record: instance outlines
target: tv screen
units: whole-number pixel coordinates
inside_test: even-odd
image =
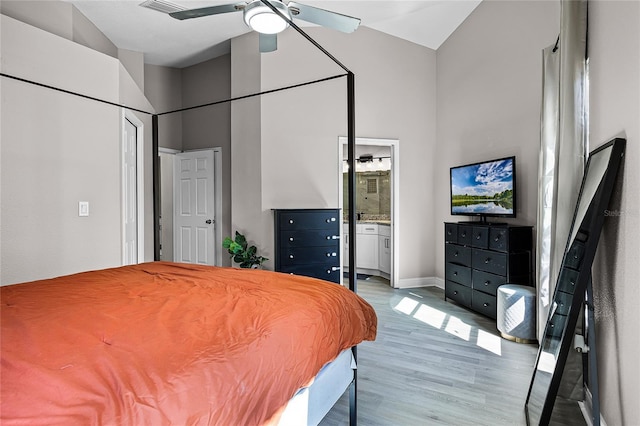
[[[455,167],[450,168],[451,210],[451,215],[458,215],[504,217],[515,217],[515,203],[516,199],[515,192],[515,156],[498,159]]]

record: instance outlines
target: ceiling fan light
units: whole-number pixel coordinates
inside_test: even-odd
[[[254,0],[244,9],[244,17],[245,23],[255,31],[265,34],[276,34],[286,29],[289,25],[288,21],[284,20],[259,0]],[[287,17],[290,19],[290,14],[288,8],[280,1],[269,2]]]

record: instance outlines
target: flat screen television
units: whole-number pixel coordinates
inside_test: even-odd
[[[454,167],[450,168],[450,203],[452,215],[479,216],[482,222],[486,222],[486,217],[497,217],[512,218],[516,216],[516,171],[515,156],[502,158]]]

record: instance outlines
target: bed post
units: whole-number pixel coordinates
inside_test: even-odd
[[[356,256],[356,225],[356,201],[355,190],[356,184],[355,161],[355,75],[350,70],[347,75],[347,125],[348,159],[347,157],[348,171],[348,196],[349,210],[348,214],[349,228],[349,265],[351,265],[349,276],[349,289],[354,292],[357,292]],[[349,398],[350,426],[356,426],[357,424],[357,346],[353,346],[352,352],[356,367],[353,371],[354,377],[349,389]]]
[[[158,119],[158,115],[154,114],[152,117],[152,158],[153,190],[153,228],[154,250],[154,261],[160,261],[160,240],[159,236],[160,222],[160,182],[159,159]]]

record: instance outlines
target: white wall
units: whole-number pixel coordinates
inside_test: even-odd
[[[603,416],[608,426],[640,424],[640,406],[637,401],[640,390],[640,364],[637,359],[640,348],[640,311],[637,306],[640,299],[639,275],[640,243],[638,236],[640,225],[640,3],[636,1],[591,1],[589,5],[590,107],[590,144],[592,149],[614,137],[623,137],[627,139],[626,153],[610,207],[612,213],[606,217],[594,265],[593,281],[595,302],[598,364],[600,379],[600,396]]]
[[[432,168],[435,161],[435,51],[361,26],[355,33],[347,35],[322,28],[306,28],[307,32],[355,74],[356,98],[356,136],[364,137],[399,139],[400,209],[400,279],[427,279],[435,275],[433,237]],[[260,134],[254,136],[252,154],[261,155],[259,167],[251,168],[251,179],[241,177],[241,170],[246,170],[241,157],[233,155],[233,216],[235,225],[248,231],[248,237],[255,239],[268,257],[273,258],[273,229],[271,208],[318,208],[338,206],[338,188],[341,182],[338,154],[338,136],[346,136],[346,78],[334,80],[261,97]],[[255,40],[245,37],[244,52],[232,43],[232,58],[249,55],[261,64],[261,91],[345,73],[292,29],[279,35],[279,51],[259,56]],[[250,93],[232,68],[234,95]],[[249,114],[239,118],[234,109],[232,119],[237,126],[247,125]],[[255,197],[239,196],[254,189],[256,184],[261,186]],[[250,221],[242,218],[247,210],[252,212]],[[237,144],[232,128],[233,150]]]
[[[2,248],[0,255],[0,283],[5,284],[44,278],[86,270],[119,265],[121,261],[120,109],[115,107],[2,77],[0,81],[2,100],[1,160],[0,185],[2,227],[0,233]],[[66,39],[2,15],[1,19],[2,43],[2,72],[8,74],[142,109],[152,111],[151,107],[128,74],[116,59]],[[138,115],[146,126],[145,139],[145,235],[152,235],[151,171],[150,154],[151,135],[150,116]],[[90,201],[90,217],[78,217],[78,201]],[[146,255],[153,257],[152,240],[145,242]]]

